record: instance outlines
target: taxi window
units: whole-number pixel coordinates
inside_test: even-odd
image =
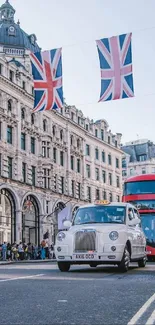
[[[96,223],[117,223],[121,224],[125,223],[125,220],[126,208],[121,206],[104,206],[100,205],[102,206],[88,207],[80,208],[77,212],[73,221],[73,225],[81,224]]]

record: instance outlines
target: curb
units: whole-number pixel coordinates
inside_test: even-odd
[[[4,261],[0,262],[0,266],[3,265],[18,264],[36,264],[40,263],[38,264],[45,263],[56,263],[56,260],[52,260],[48,259],[50,260],[27,260],[23,261],[25,260],[21,261],[7,261],[9,262],[5,261],[7,262]]]

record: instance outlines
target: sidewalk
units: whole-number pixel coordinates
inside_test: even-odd
[[[33,264],[37,263],[35,264],[40,263],[48,263],[52,262],[52,263],[56,262],[56,259],[47,259],[43,260],[30,260],[14,261],[0,261],[0,266],[2,265],[17,264]]]

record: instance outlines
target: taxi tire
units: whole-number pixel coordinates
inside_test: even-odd
[[[146,257],[142,257],[144,258],[138,261],[138,267],[141,267],[139,268],[144,267],[146,266]]]
[[[130,258],[130,253],[127,246],[126,246],[124,250],[124,252],[121,263],[119,264],[119,268],[121,272],[127,272],[129,268]]]
[[[58,262],[58,267],[61,272],[68,272],[70,268],[70,263],[66,262]]]

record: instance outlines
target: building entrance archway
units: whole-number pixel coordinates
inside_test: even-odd
[[[16,212],[15,206],[15,202],[12,194],[10,190],[4,188],[0,190],[0,244],[1,244],[5,241],[10,243],[14,243],[16,240],[16,219],[15,210]]]
[[[39,213],[39,209],[37,201],[33,195],[28,195],[25,199],[23,203],[22,214],[22,241],[26,243],[26,244],[30,243],[32,244],[39,245],[40,243],[40,226]]]

